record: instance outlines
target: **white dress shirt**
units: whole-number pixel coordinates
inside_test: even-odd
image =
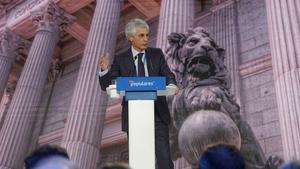
[[[144,50],[140,52],[139,52],[132,47],[131,46],[132,55],[133,53],[133,58],[136,69],[136,76],[138,73],[138,60],[137,56],[138,57],[137,55],[140,53],[143,53],[142,60],[142,61],[144,65],[145,75],[147,78],[149,75],[147,66],[146,55],[145,50]]]

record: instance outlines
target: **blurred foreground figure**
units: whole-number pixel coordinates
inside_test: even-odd
[[[245,162],[242,156],[239,151],[239,150],[232,146],[224,145],[216,145],[218,146],[211,147],[206,150],[203,154],[199,162],[199,169],[245,169]]]
[[[300,161],[292,161],[294,162],[290,162],[281,166],[279,169],[300,169]]]
[[[108,163],[104,165],[103,168],[100,169],[130,169],[128,166],[128,165],[121,163]]]
[[[28,169],[78,169],[69,159],[69,157],[65,149],[61,148],[62,147],[46,145],[37,149],[28,156],[25,160],[25,168]]]

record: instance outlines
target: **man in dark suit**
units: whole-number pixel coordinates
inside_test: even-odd
[[[174,85],[177,89],[176,84],[175,76],[170,70],[165,60],[164,55],[161,49],[148,47],[148,39],[149,27],[147,23],[140,19],[132,19],[126,24],[125,31],[126,36],[131,46],[127,51],[116,56],[109,70],[109,61],[106,55],[101,57],[99,61],[100,72],[99,73],[99,79],[102,90],[104,90],[110,85],[112,80],[119,76],[166,76],[167,85]],[[158,169],[174,169],[170,154],[168,126],[171,120],[170,114],[166,100],[166,97],[159,96],[155,102],[155,147],[156,161]],[[122,130],[128,133],[128,103],[123,98],[122,107]]]

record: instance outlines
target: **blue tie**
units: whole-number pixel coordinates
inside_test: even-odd
[[[144,62],[143,64],[142,59],[143,53],[140,53],[136,56],[138,56],[138,77],[144,77],[145,75]]]

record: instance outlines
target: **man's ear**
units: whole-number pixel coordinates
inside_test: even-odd
[[[133,37],[131,35],[129,38],[128,36],[128,41],[131,43],[133,41]]]

